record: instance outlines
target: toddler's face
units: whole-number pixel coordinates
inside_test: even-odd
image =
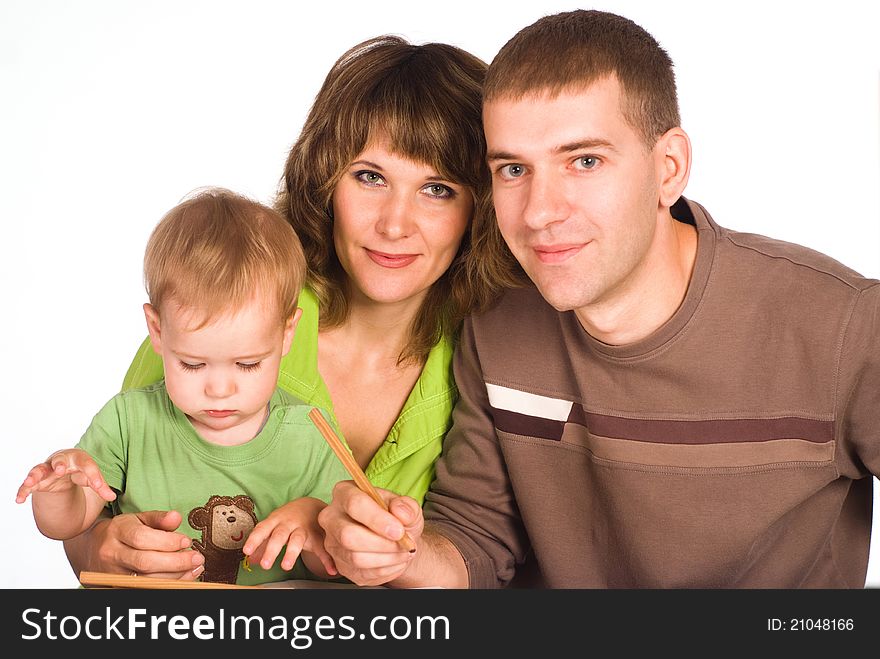
[[[167,391],[173,403],[185,413],[200,436],[213,443],[225,445],[241,444],[253,438],[264,422],[268,404],[277,382],[280,360],[289,350],[300,310],[282,326],[275,311],[255,300],[239,310],[222,315],[203,327],[194,330],[198,319],[189,309],[181,309],[172,301],[163,305],[159,315],[149,304],[144,306],[154,350],[163,357]]]

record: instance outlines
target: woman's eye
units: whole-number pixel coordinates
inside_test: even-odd
[[[597,157],[591,156],[583,156],[578,158],[573,162],[576,168],[589,170],[594,168],[598,165],[599,161]]]
[[[259,362],[247,363],[239,363],[237,364],[240,369],[244,371],[254,371],[259,369],[262,363],[258,361]]]
[[[427,186],[425,190],[429,196],[437,198],[452,198],[456,193],[449,187],[445,185],[435,183]]]
[[[195,364],[188,363],[180,360],[179,364],[183,371],[196,371],[200,369],[205,365],[201,363]]]
[[[355,173],[355,178],[368,185],[372,186],[376,186],[384,184],[384,180],[381,175],[373,171],[366,170]]]
[[[499,172],[502,178],[507,179],[513,179],[521,177],[525,172],[524,166],[517,164],[508,164],[500,168]]]

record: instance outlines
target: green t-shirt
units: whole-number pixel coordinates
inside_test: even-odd
[[[412,497],[422,504],[427,490],[435,475],[435,462],[441,453],[443,439],[451,425],[452,410],[458,395],[452,374],[453,343],[445,335],[431,350],[420,375],[388,435],[365,470],[365,474],[375,486]],[[290,351],[281,361],[278,386],[308,404],[323,409],[335,430],[344,439],[335,416],[331,397],[317,366],[319,314],[317,297],[306,287],[299,296],[299,307],[303,310]],[[142,387],[160,380],[164,376],[162,359],[152,351],[149,339],[144,339],[125,377],[123,389]]]
[[[311,407],[278,388],[271,398],[269,414],[262,430],[251,441],[235,446],[220,446],[201,439],[183,413],[173,405],[162,382],[120,393],[108,402],[95,417],[77,446],[94,457],[107,483],[120,493],[114,504],[116,514],[154,510],[178,510],[184,519],[178,530],[194,539],[194,546],[206,556],[205,581],[233,582],[246,585],[308,577],[299,560],[293,572],[282,571],[279,557],[271,569],[242,564],[241,547],[253,526],[282,504],[307,495],[328,502],[335,482],[351,478],[307,415]]]

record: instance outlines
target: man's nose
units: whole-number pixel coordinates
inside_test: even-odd
[[[555,174],[551,171],[537,170],[532,174],[525,206],[523,210],[523,220],[528,227],[534,230],[541,230],[552,223],[562,221],[568,217],[570,209],[565,192],[564,183],[559,175]]]

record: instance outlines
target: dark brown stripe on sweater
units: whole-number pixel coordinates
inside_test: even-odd
[[[830,442],[833,438],[833,422],[791,417],[764,419],[668,420],[658,419],[634,419],[585,412],[581,406],[574,404],[567,422],[587,427],[590,433],[606,437],[663,443],[692,444],[709,444],[733,442],[758,442],[780,439],[798,439],[818,443]]]
[[[494,426],[500,431],[557,441],[561,440],[565,424],[564,422],[521,414],[505,410],[493,408]]]
[[[574,404],[567,422],[585,426],[591,434],[612,438],[675,444],[710,444],[740,442],[759,442],[781,439],[797,439],[817,443],[830,442],[833,438],[833,422],[791,417],[767,419],[670,420],[658,419],[637,419],[583,412],[583,408]],[[496,429],[506,432],[559,441],[563,434],[564,422],[493,408]]]

